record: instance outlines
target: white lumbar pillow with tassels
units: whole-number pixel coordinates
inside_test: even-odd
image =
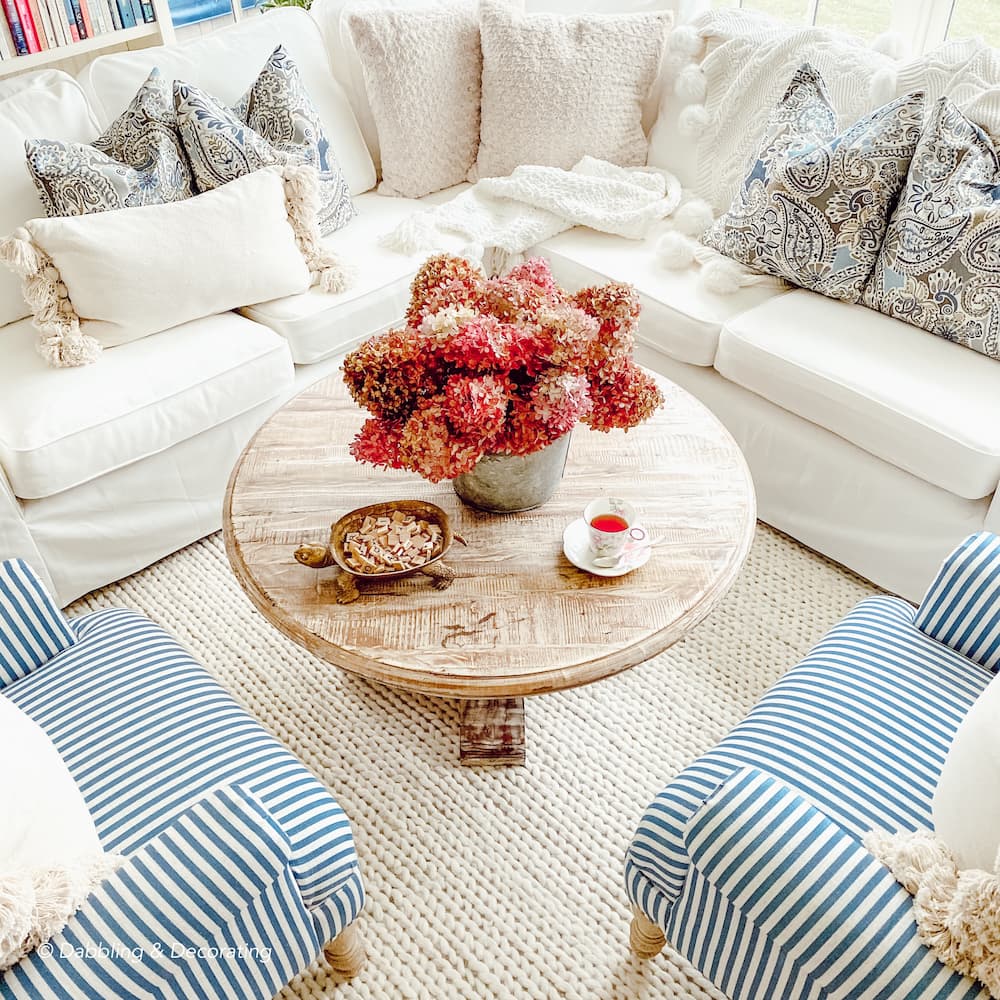
[[[330,294],[345,290],[349,269],[322,245],[317,222],[320,195],[317,170],[305,164],[267,167],[184,201],[76,216],[31,220],[0,243],[0,261],[21,277],[23,293],[40,336],[38,351],[54,367],[72,367],[94,362],[103,348],[115,347],[203,317],[306,291],[314,283]]]

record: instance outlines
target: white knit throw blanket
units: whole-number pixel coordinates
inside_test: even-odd
[[[545,166],[518,166],[509,177],[485,178],[443,205],[413,214],[380,240],[383,246],[408,254],[452,253],[480,263],[491,273],[501,273],[514,266],[531,247],[577,225],[637,240],[646,237],[655,223],[673,212],[681,198],[680,184],[671,174],[652,168],[624,168],[586,156],[569,171]]]
[[[874,75],[895,65],[892,60],[840,32],[813,28],[794,28],[761,18],[746,18],[744,12],[713,11],[694,22],[709,50],[701,64],[707,88],[705,127],[697,138],[698,168],[695,192],[707,201],[717,216],[727,210],[764,133],[769,117],[797,69],[805,60],[813,64],[822,75],[845,128],[876,106],[870,94]]]

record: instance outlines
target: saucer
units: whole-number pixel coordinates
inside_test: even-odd
[[[590,548],[587,522],[582,518],[578,518],[565,528],[563,539],[563,551],[569,561],[578,568],[592,574],[604,577],[616,577],[624,575],[642,566],[649,560],[651,553],[651,545],[642,543],[627,544],[619,564],[611,568],[599,566],[593,562],[594,554]]]

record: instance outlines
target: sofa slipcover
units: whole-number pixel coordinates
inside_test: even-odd
[[[875,827],[891,830],[932,827],[931,800],[949,747],[960,722],[993,676],[988,670],[915,628],[913,607],[898,598],[878,597],[862,601],[765,695],[747,717],[716,746],[679,774],[647,807],[626,856],[626,887],[631,900],[730,1000],[876,1000],[970,1000],[981,995],[978,985],[942,966],[920,941],[906,894],[860,845],[861,835]],[[699,825],[747,785],[751,793],[741,809],[722,818],[726,836],[706,844]],[[747,897],[745,870],[765,857],[775,859],[774,891]],[[760,787],[756,772],[769,776],[769,790]],[[817,844],[829,846],[820,859],[812,854]],[[805,871],[795,870],[796,860],[806,860]]]
[[[0,463],[16,495],[23,499],[47,497],[164,450],[247,411],[291,388],[293,371],[286,342],[271,331],[231,312],[196,320],[152,336],[105,351],[96,364],[54,371],[35,351],[36,333],[27,319],[2,329],[3,363],[0,367]]]
[[[282,43],[298,67],[306,89],[318,111],[333,151],[353,195],[372,189],[377,181],[374,167],[344,90],[331,74],[320,30],[306,11],[293,7],[267,11],[267,17],[255,17],[181,45],[120,52],[98,57],[84,68],[78,77],[104,126],[121,113],[155,65],[167,80],[179,79],[201,88],[232,106],[252,83],[277,44]]]
[[[632,283],[640,293],[642,308],[637,341],[675,360],[698,366],[710,366],[714,363],[721,326],[732,317],[786,292],[782,288],[769,285],[748,286],[731,295],[718,295],[705,289],[693,270],[671,271],[660,263],[655,247],[668,227],[660,226],[645,241],[629,240],[580,227],[574,228],[540,244],[538,252],[547,259],[558,282],[571,290],[612,279]]]
[[[344,352],[359,341],[399,321],[408,303],[410,282],[427,254],[409,256],[381,247],[378,241],[409,215],[448,200],[468,185],[462,184],[420,199],[392,198],[369,192],[353,199],[359,213],[347,226],[325,238],[323,244],[343,259],[353,270],[350,286],[342,293],[331,295],[314,287],[303,293],[249,306],[240,311],[246,316],[273,329],[287,340],[295,365],[308,365]]]
[[[996,361],[868,309],[799,290],[772,300],[727,322],[721,333],[715,367],[724,377],[841,436],[874,455],[962,498],[973,500],[993,494],[1000,479],[1000,366]]]

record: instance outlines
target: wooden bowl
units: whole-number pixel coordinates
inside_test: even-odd
[[[360,579],[373,580],[393,579],[424,570],[442,558],[447,552],[454,540],[449,517],[443,509],[428,502],[416,500],[399,500],[370,505],[356,509],[345,515],[332,525],[329,547],[336,564],[345,572]],[[350,532],[358,529],[366,516],[390,516],[395,510],[438,525],[441,529],[443,538],[441,552],[422,564],[401,570],[393,570],[377,573],[362,573],[350,567],[346,562],[344,548],[344,538]]]

